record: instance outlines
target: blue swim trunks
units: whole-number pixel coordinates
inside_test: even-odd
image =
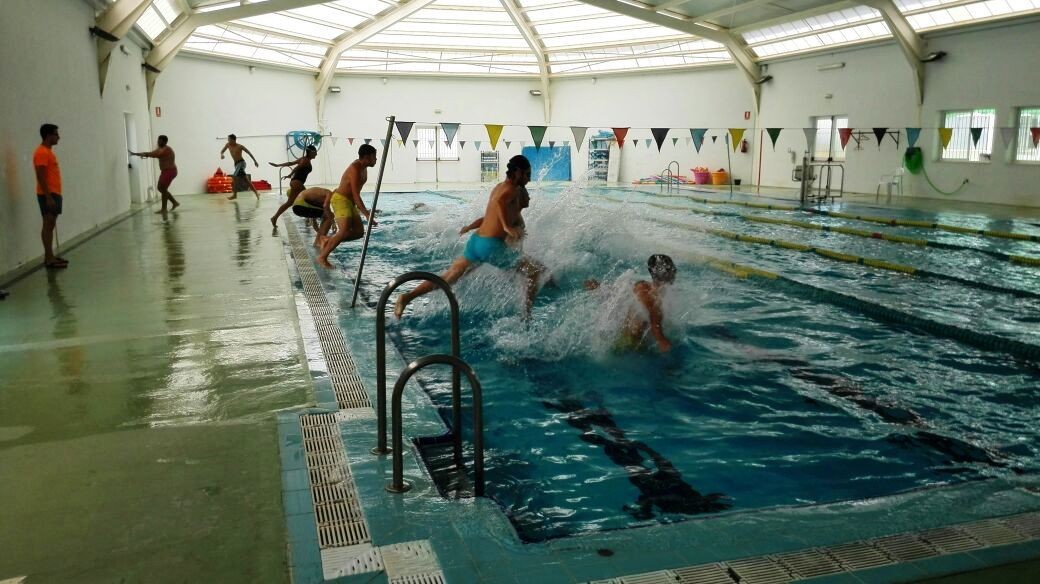
[[[462,256],[471,263],[488,263],[501,269],[511,269],[515,264],[519,255],[517,251],[507,246],[503,239],[492,237],[483,237],[474,232],[468,241]]]

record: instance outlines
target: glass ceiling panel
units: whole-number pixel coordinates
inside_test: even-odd
[[[379,33],[375,35],[364,44],[368,46],[416,46],[421,45],[435,47],[470,47],[493,48],[524,49],[528,48],[522,37],[506,37],[490,38],[484,37],[424,36],[411,33],[397,34],[391,31]]]
[[[340,7],[370,15],[377,15],[393,7],[397,6],[397,2],[390,2],[378,0],[352,0],[344,1],[339,1],[331,2],[331,5]]]
[[[574,5],[558,7],[536,8],[526,9],[526,14],[532,23],[535,24],[549,20],[564,18],[582,18],[592,16],[597,16],[610,13],[604,10],[584,4],[575,3]]]
[[[322,25],[294,18],[283,13],[273,13],[242,19],[241,22],[254,24],[274,30],[283,30],[297,35],[308,36],[321,40],[330,41],[346,32],[342,29]]]
[[[425,22],[402,21],[389,29],[396,33],[412,32],[419,33],[429,33],[467,35],[485,35],[518,36],[518,30],[513,24],[490,24],[478,23],[460,24]]]
[[[153,5],[148,7],[135,24],[153,41],[165,31],[167,27],[160,15]]]
[[[439,9],[436,3],[433,7],[421,9],[409,18],[408,21],[460,21],[477,23],[502,24],[507,23],[513,25],[507,13],[499,6],[500,10],[455,10]]]
[[[539,35],[547,35],[561,33],[583,31],[592,31],[603,28],[613,28],[625,26],[642,24],[642,22],[619,15],[617,16],[591,17],[579,20],[557,23],[537,24],[533,27]]]
[[[174,22],[181,12],[179,6],[175,6],[171,0],[155,0],[153,4],[157,9],[166,22],[168,24]]]
[[[640,29],[606,32],[598,32],[555,37],[543,37],[542,40],[547,49],[565,47],[592,46],[599,44],[622,43],[644,40],[657,39],[662,37],[659,30],[655,28]],[[669,36],[678,37],[682,33],[673,33]]]
[[[331,25],[348,28],[355,28],[360,24],[370,19],[372,17],[360,16],[353,13],[327,6],[321,5],[312,6],[295,9],[287,12],[287,14],[292,15],[298,14],[313,19],[325,22]]]
[[[749,44],[762,43],[783,38],[874,19],[880,19],[880,13],[874,9],[862,6],[859,6],[839,11],[797,20],[747,32],[742,35]]]

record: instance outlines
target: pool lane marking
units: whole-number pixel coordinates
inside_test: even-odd
[[[1040,235],[1036,235],[1002,231],[984,230],[933,222],[898,219],[855,214],[833,211],[809,209],[788,205],[778,205],[740,201],[724,201],[688,195],[681,195],[653,194],[640,191],[632,191],[645,195],[672,198],[682,198],[708,205],[733,205],[770,210],[803,212],[825,216],[850,219],[892,226],[902,226],[934,229],[968,235],[982,236],[1032,242],[1040,242]]]
[[[879,269],[897,272],[909,275],[931,278],[954,282],[965,286],[1025,298],[1040,299],[1040,293],[1013,288],[1009,288],[914,267],[880,259],[848,254],[825,248],[776,239],[747,235],[714,228],[700,227],[664,219],[654,219],[658,223],[708,234],[740,242],[764,245],[796,251],[812,253],[832,260],[863,265]],[[669,206],[651,202],[638,203],[668,209],[689,210],[682,207]],[[601,195],[601,199],[622,204],[624,201]]]
[[[730,213],[683,207],[663,205],[638,201],[642,204],[659,205],[664,208],[689,211],[700,214],[728,217],[734,217],[753,222],[787,225],[800,228],[829,232],[834,232],[866,238],[883,240],[889,242],[951,250],[975,252],[983,254],[1005,261],[1025,266],[1040,267],[1040,258],[1036,257],[1024,256],[960,245],[854,228],[842,226],[830,226],[801,221],[768,217],[761,215],[745,215],[738,213]],[[675,198],[675,195],[644,193],[637,191],[646,196]],[[795,207],[791,210],[800,210]]]

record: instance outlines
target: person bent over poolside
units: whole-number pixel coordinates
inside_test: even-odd
[[[635,283],[632,289],[638,304],[630,310],[626,316],[613,349],[618,352],[642,350],[648,343],[648,334],[653,337],[660,352],[669,352],[672,344],[662,331],[663,313],[661,305],[661,297],[665,289],[675,281],[676,268],[671,258],[663,254],[654,254],[647,260],[652,282],[642,280]],[[593,278],[583,283],[586,290],[594,290],[601,284]]]
[[[516,269],[527,278],[525,313],[529,315],[538,284],[538,279],[543,269],[537,262],[521,256],[518,246],[524,234],[522,210],[528,206],[529,196],[525,187],[531,177],[531,164],[525,156],[517,155],[510,159],[507,166],[506,180],[496,186],[491,192],[484,216],[461,230],[460,234],[476,229],[468,241],[462,256],[457,258],[441,276],[448,284],[453,284],[474,267],[482,263],[488,263],[501,269]],[[400,318],[408,304],[416,298],[432,291],[434,287],[433,283],[423,282],[410,292],[402,293],[395,302],[395,317]]]
[[[368,143],[359,148],[358,159],[351,163],[342,175],[339,185],[331,196],[329,206],[332,211],[337,230],[335,234],[327,238],[324,242],[317,260],[320,265],[330,269],[334,267],[328,260],[329,254],[344,240],[355,240],[364,236],[364,227],[361,221],[361,215],[365,216],[371,228],[377,225],[371,214],[365,206],[361,196],[361,189],[367,181],[367,169],[374,166],[377,160],[376,149]]]
[[[311,220],[321,219],[321,224],[314,242],[315,247],[320,247],[324,242],[325,236],[333,223],[333,217],[330,207],[333,192],[327,189],[316,187],[312,187],[303,190],[297,196],[293,203],[292,208],[294,214]]]

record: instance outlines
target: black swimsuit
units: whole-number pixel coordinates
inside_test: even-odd
[[[302,165],[298,165],[295,169],[290,176],[290,180],[298,180],[302,183],[305,183],[306,179],[309,175],[312,170],[312,166],[308,163],[306,166]]]

